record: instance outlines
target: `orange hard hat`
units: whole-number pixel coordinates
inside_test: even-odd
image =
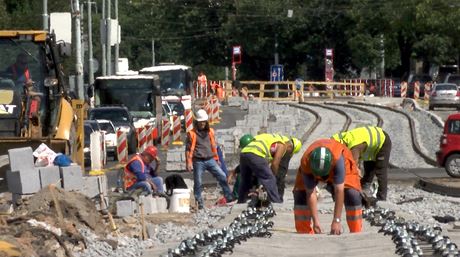
[[[157,157],[157,148],[154,146],[150,146],[146,148],[143,152],[143,154],[146,154],[152,157],[153,159]]]

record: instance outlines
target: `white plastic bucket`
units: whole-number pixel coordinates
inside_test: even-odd
[[[172,195],[170,199],[170,203],[169,212],[172,213],[189,213],[190,211],[190,190],[188,189],[174,189]]]

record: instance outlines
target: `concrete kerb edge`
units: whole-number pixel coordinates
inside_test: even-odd
[[[444,127],[444,121],[442,121],[442,118],[435,114],[425,110],[419,106],[418,102],[413,99],[407,98],[405,98],[402,103],[401,105],[403,106],[407,104],[408,103],[414,106],[414,108],[418,111],[428,114],[433,121],[433,122],[442,128]]]

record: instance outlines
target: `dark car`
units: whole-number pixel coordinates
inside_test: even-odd
[[[425,89],[424,88],[426,83],[432,83],[432,79],[433,80],[431,76],[427,74],[410,74],[405,81],[407,81],[408,86],[407,91],[407,96],[409,97],[413,97],[414,95],[414,88],[415,82],[419,81],[420,86],[419,91],[419,97],[423,97]]]
[[[392,79],[394,83],[393,86],[393,96],[396,97],[400,97],[401,95],[401,80],[399,78],[396,78]]]
[[[107,120],[111,121],[117,130],[120,129],[127,132],[128,146],[128,153],[135,153],[137,148],[137,143],[136,132],[135,128],[133,124],[133,118],[126,107],[122,106],[103,106],[101,107],[96,107],[89,110],[88,118],[91,120]]]
[[[445,79],[444,82],[445,83],[453,83],[460,87],[460,74],[448,74]]]

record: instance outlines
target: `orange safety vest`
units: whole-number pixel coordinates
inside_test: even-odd
[[[307,199],[303,198],[302,194],[305,194],[306,187],[305,187],[302,173],[307,174],[311,174],[309,157],[311,152],[318,147],[326,147],[331,151],[333,162],[331,166],[331,170],[329,175],[326,179],[315,175],[315,180],[333,183],[333,179],[335,166],[341,155],[344,157],[345,165],[345,179],[344,183],[345,188],[350,188],[361,191],[361,185],[358,171],[358,167],[353,158],[351,151],[344,145],[332,139],[320,139],[311,144],[302,157],[301,161],[301,165],[297,173],[294,189],[295,206],[293,210],[296,230],[299,233],[304,233],[313,234],[315,233],[311,226],[312,225],[311,221],[313,216],[311,209],[307,206]],[[361,205],[355,206],[345,204],[346,221],[351,233],[362,232],[362,209]]]
[[[18,76],[17,67],[16,63],[15,65],[14,63],[12,66],[13,77],[16,81],[20,76]],[[30,80],[30,73],[28,68],[26,68],[23,75],[25,76],[26,80],[26,81]]]
[[[197,130],[193,129],[192,130],[188,132],[188,136],[190,139],[191,145],[189,151],[186,152],[186,159],[188,166],[192,166],[193,155],[196,145],[196,131]],[[217,145],[215,141],[214,135],[214,131],[211,127],[209,130],[209,136],[211,145],[211,149],[214,155],[214,157],[213,157],[216,161],[218,160]]]
[[[123,177],[124,183],[124,188],[125,190],[129,188],[135,184],[137,180],[136,176],[135,175],[128,167],[132,162],[136,161],[140,161],[142,169],[142,172],[145,173],[145,165],[141,157],[137,154],[131,158],[129,162],[125,165],[124,172],[124,179]]]
[[[311,152],[318,147],[326,147],[331,151],[333,160],[332,161],[331,170],[328,177],[324,178],[318,176],[314,176],[317,181],[322,181],[328,183],[333,183],[334,172],[335,166],[341,155],[344,157],[345,165],[345,173],[344,188],[352,188],[361,191],[361,187],[359,174],[358,167],[356,163],[353,158],[351,151],[344,145],[338,142],[333,139],[319,139],[309,146],[309,147],[303,155],[301,160],[301,164],[300,168],[297,173],[294,190],[306,190],[303,180],[302,172],[306,174],[312,174],[310,167],[310,163],[309,158]]]
[[[203,75],[198,76],[198,81],[200,86],[205,87],[207,86],[207,79],[206,75],[203,74]]]

